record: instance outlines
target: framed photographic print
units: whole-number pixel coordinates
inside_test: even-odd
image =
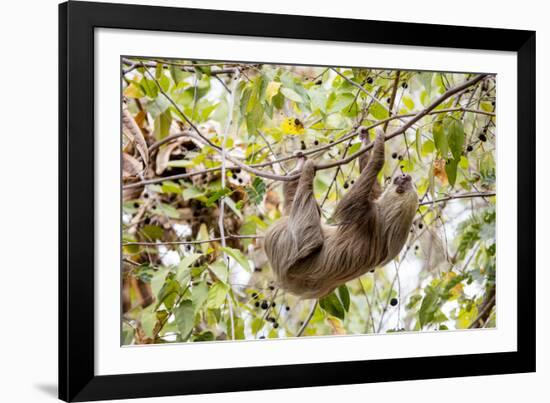
[[[60,4],[60,227],[59,398],[78,401],[526,372],[535,371],[535,32],[528,31],[82,2]]]

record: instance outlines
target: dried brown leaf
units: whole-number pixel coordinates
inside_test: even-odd
[[[144,166],[147,167],[149,162],[148,147],[142,132],[140,128],[131,114],[126,107],[123,107],[122,124],[123,122],[123,134],[133,143],[137,149],[143,160]]]

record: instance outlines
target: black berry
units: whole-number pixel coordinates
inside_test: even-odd
[[[392,306],[396,306],[398,303],[398,302],[397,298],[392,298],[390,302],[391,307]]]
[[[274,324],[273,322],[273,328],[275,328],[275,329],[279,327],[279,325],[276,321]]]
[[[391,98],[388,97],[386,101],[388,104],[391,102]]]
[[[259,339],[265,339],[265,336],[260,336]]]
[[[262,301],[261,306],[261,308],[265,310],[268,309],[269,305],[267,302],[268,301]]]
[[[301,142],[301,150],[305,150],[306,148],[306,146],[304,142]]]
[[[238,168],[236,170],[235,168],[235,173],[239,174],[241,171],[241,170],[242,169]]]
[[[273,301],[271,306],[274,307],[276,306],[276,303],[274,302]]]
[[[133,207],[137,209],[138,207],[139,209],[139,203],[138,202],[134,202]]]
[[[419,248],[419,247],[417,244],[415,247],[415,250],[418,250]]]
[[[253,300],[254,299],[257,299],[258,298],[258,294],[254,292],[252,295]]]
[[[254,305],[256,306],[254,307],[259,307],[260,305],[260,304],[257,300]]]
[[[287,306],[284,308],[288,311],[291,309],[289,308],[291,307]]]
[[[267,287],[270,289],[268,290],[274,290],[275,288],[275,287],[271,285],[272,286]]]
[[[403,89],[404,87],[404,89],[408,88],[408,84],[405,82],[404,81],[401,85]]]
[[[349,185],[346,181],[343,185],[343,188],[346,189],[350,186]]]
[[[395,159],[396,159],[398,155],[395,151],[393,154],[392,152],[392,158]]]
[[[401,155],[399,155],[398,158],[399,161],[402,161],[403,160],[403,156]]]
[[[487,138],[485,134],[480,134],[479,136],[479,140],[483,142],[486,142],[487,140]]]
[[[314,143],[315,146],[319,145],[319,141],[317,140],[315,140]]]
[[[467,151],[469,152],[473,151],[473,147],[470,145],[467,146]]]
[[[366,80],[366,81],[368,84],[372,84],[373,83],[373,79],[372,77],[368,77]]]

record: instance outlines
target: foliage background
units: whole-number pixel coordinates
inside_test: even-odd
[[[386,140],[386,163],[379,181],[383,183],[400,170],[412,174],[421,202],[407,246],[395,261],[343,286],[319,302],[302,300],[277,290],[261,247],[261,234],[280,217],[281,180],[275,180],[294,168],[293,152],[301,150],[320,162],[340,161],[357,153],[361,146],[354,130],[387,121],[386,134],[391,134],[457,86],[477,76],[472,74],[268,65],[221,62],[123,58],[123,131],[122,136],[123,176],[123,344],[270,338],[336,334],[455,329],[495,326],[495,234],[495,79],[489,75],[438,103],[433,110],[403,133]],[[336,204],[359,174],[355,158],[348,163],[316,173],[315,193],[328,221]]]

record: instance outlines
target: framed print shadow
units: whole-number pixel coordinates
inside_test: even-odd
[[[59,398],[67,402],[513,373],[535,372],[535,33],[531,31],[68,1],[59,6],[59,163],[60,167],[59,222]]]

